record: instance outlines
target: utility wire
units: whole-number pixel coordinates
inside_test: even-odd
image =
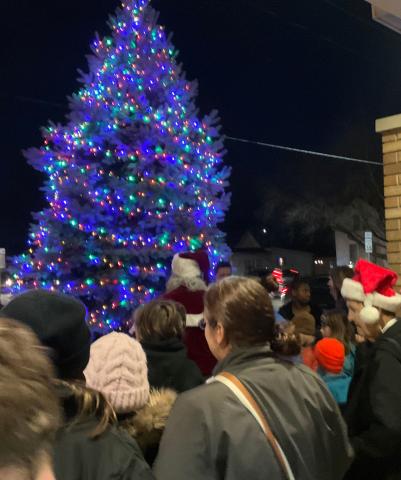
[[[367,160],[350,157],[319,152],[292,147],[280,145],[272,144],[264,142],[229,136],[226,135],[225,138],[232,141],[251,144],[276,149],[300,153],[310,155],[336,159],[371,165],[382,166],[382,163]]]
[[[348,161],[379,166],[382,166],[382,163],[378,162],[369,161],[364,159],[360,159],[319,152],[292,147],[273,144],[241,138],[229,136],[225,136],[226,139],[233,141],[244,143],[252,144],[260,146],[283,150],[305,154],[310,155],[336,159]],[[55,102],[50,102],[45,100],[21,96],[17,96],[13,97],[23,102],[27,102],[47,105],[56,107],[60,108],[64,108],[63,105]]]

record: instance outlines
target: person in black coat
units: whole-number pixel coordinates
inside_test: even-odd
[[[366,341],[357,348],[354,376],[350,386],[347,405],[344,414],[348,427],[350,439],[355,452],[355,460],[346,476],[346,480],[372,479],[393,480],[401,478],[401,321],[396,318],[395,312],[401,305],[401,295],[395,293],[392,289],[397,277],[395,273],[361,260],[356,267],[357,278],[352,280],[345,278],[341,294],[346,299],[349,310],[348,319],[356,325],[358,334],[365,337]]]
[[[135,333],[143,348],[147,357],[149,385],[154,388],[170,388],[180,393],[193,388],[203,383],[203,377],[197,365],[187,357],[186,348],[182,340],[184,334],[186,313],[182,305],[174,301],[161,299],[152,301],[135,312]]]
[[[152,480],[154,477],[136,441],[124,432],[120,432],[115,425],[116,417],[112,408],[101,393],[86,387],[83,372],[89,360],[90,334],[85,320],[86,308],[81,302],[70,296],[43,290],[31,290],[13,298],[9,304],[0,311],[0,316],[17,320],[32,329],[48,353],[56,371],[55,385],[64,420],[57,432],[53,447],[53,464],[56,478],[64,480]]]

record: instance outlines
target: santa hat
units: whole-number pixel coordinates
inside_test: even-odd
[[[208,256],[206,250],[199,250],[194,252],[182,252],[174,255],[172,262],[172,272],[176,275],[185,278],[201,277],[208,284],[209,270],[210,266]]]
[[[346,299],[365,303],[360,313],[360,318],[368,324],[373,324],[378,322],[380,316],[378,308],[386,310],[395,313],[397,309],[401,306],[401,295],[397,294],[393,288],[398,278],[397,274],[393,271],[361,259],[357,262],[353,279],[344,279],[341,291],[342,296]]]

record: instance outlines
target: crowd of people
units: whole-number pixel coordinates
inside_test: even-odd
[[[361,259],[353,270],[339,266],[331,271],[329,286],[337,308],[322,312],[314,305],[308,281],[298,278],[292,285],[290,301],[276,312],[271,301],[276,285],[273,277],[260,279],[235,276],[227,261],[216,266],[214,282],[209,284],[209,261],[205,251],[175,254],[165,294],[133,311],[130,333],[112,332],[92,342],[83,303],[72,297],[51,291],[33,290],[15,296],[0,312],[0,479],[5,480],[30,480],[239,479],[355,480],[366,479],[401,480],[401,323],[396,316],[401,304],[401,296],[394,290],[397,273]]]

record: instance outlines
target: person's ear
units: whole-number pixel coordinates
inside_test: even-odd
[[[226,342],[224,326],[219,323],[217,323],[217,324],[214,330],[215,330],[215,339],[217,344],[222,347],[226,346],[227,342]]]

